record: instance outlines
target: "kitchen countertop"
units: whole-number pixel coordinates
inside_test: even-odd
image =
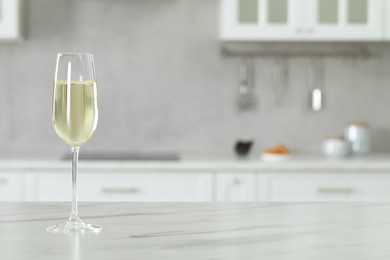
[[[46,233],[45,226],[61,221],[69,214],[69,204],[59,203],[0,203],[0,259],[14,260],[31,259],[49,260],[132,259],[258,259],[276,260],[281,259],[297,260],[316,259],[365,260],[390,259],[390,204],[378,203],[288,203],[224,204],[202,203],[126,203],[104,204],[81,204],[80,212],[86,221],[102,225],[104,229],[100,234],[91,233],[81,234],[74,233],[62,234]]]
[[[80,160],[79,165],[80,169],[101,170],[155,170],[159,171],[168,170],[261,170],[287,170],[291,171],[298,170],[338,170],[363,171],[367,170],[384,171],[390,171],[390,155],[376,155],[359,158],[349,158],[341,160],[333,160],[327,159],[321,156],[292,156],[288,161],[274,162],[266,162],[262,161],[258,158],[240,159],[232,157],[185,157],[181,160],[173,161],[169,160],[165,161],[142,161],[130,160],[110,161],[98,160],[94,161]],[[38,170],[47,169],[70,170],[70,160],[48,159],[0,159],[0,170]]]

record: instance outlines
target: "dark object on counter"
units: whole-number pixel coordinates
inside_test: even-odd
[[[235,146],[235,150],[236,154],[240,156],[244,156],[248,155],[250,151],[253,144],[253,141],[249,140],[247,141],[241,140],[240,140],[236,142]]]

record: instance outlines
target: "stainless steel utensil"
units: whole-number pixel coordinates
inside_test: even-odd
[[[241,61],[239,68],[239,83],[237,101],[238,108],[241,110],[249,110],[255,108],[256,104],[256,98],[253,91],[253,85],[251,86],[251,82],[249,79],[252,71],[249,67],[251,64],[253,67],[253,63],[248,61],[248,60],[243,58]]]
[[[310,100],[311,100],[310,104],[310,108],[314,111],[319,111],[322,109],[323,103],[323,94],[321,89],[317,88],[316,88],[311,91],[311,95]]]
[[[312,59],[309,65],[309,75],[308,84],[310,89],[309,102],[309,108],[313,111],[317,112],[322,110],[324,106],[324,94],[322,89],[323,87],[322,72],[323,68],[322,63],[323,62],[318,59]]]

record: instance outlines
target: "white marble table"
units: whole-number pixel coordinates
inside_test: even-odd
[[[99,234],[54,234],[45,232],[45,226],[62,220],[68,213],[70,205],[61,203],[0,203],[0,260],[25,259],[53,260],[62,259],[80,260],[111,259],[258,259],[319,260],[326,259],[359,260],[390,259],[390,204],[376,203],[353,203],[335,204],[325,203],[265,204],[218,204],[196,203],[127,203],[105,204],[81,204],[80,212],[86,221],[104,225],[104,230]]]

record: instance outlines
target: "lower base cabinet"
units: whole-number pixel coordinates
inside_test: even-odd
[[[148,201],[165,202],[163,201],[193,202],[212,201],[212,174],[200,172],[136,172],[132,173],[120,172],[84,172],[78,175],[78,197],[80,201]],[[70,172],[31,173],[27,174],[29,186],[27,200],[36,201],[71,201],[71,176]]]
[[[0,175],[0,201],[19,201],[24,199],[24,179],[22,173],[18,172],[1,172]]]
[[[79,201],[118,202],[122,201],[137,202],[253,202],[311,202],[390,201],[390,172],[340,172],[332,171],[316,172],[302,171],[298,172],[280,171],[269,172],[244,170],[240,171],[219,171],[171,170],[155,171],[81,170],[78,177],[78,195]],[[0,201],[71,201],[72,194],[71,172],[63,170],[43,169],[42,170],[16,171],[8,171],[0,172]]]
[[[263,180],[262,186],[266,181],[267,191],[265,197],[266,201],[288,202],[301,201],[329,202],[336,201],[341,201],[345,202],[350,201],[390,201],[390,174],[385,172],[381,173],[335,173],[278,173],[268,174]]]

